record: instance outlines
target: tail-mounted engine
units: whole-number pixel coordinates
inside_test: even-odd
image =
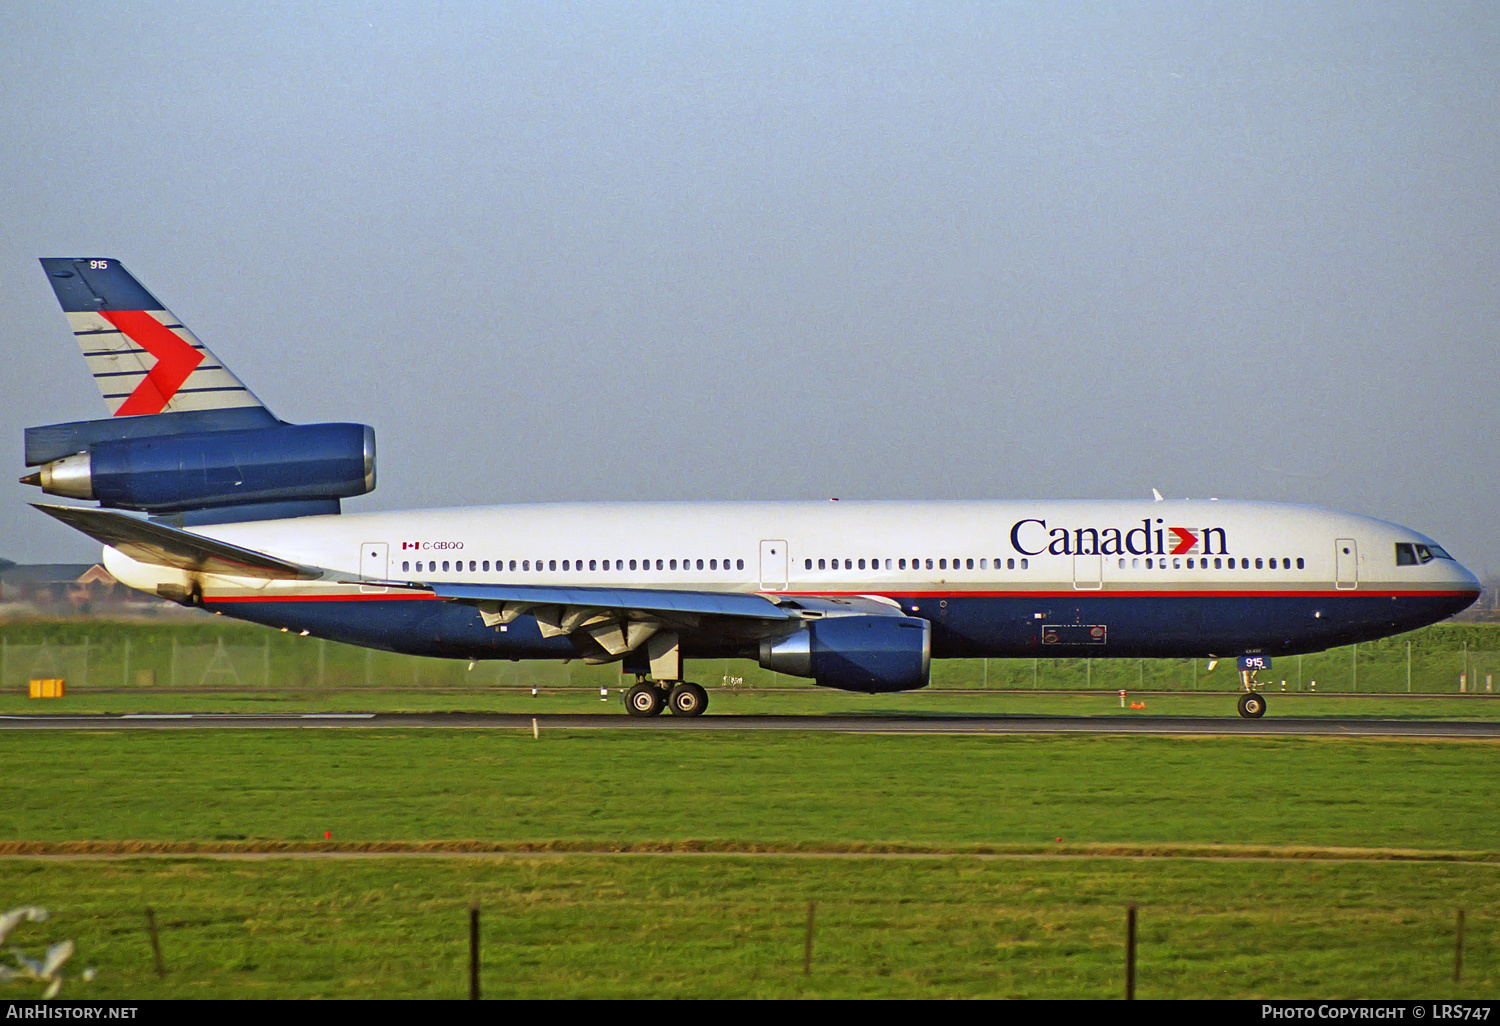
[[[21,479],[52,495],[96,500],[106,507],[140,511],[190,524],[338,513],[341,498],[368,493],[375,487],[375,441],[372,427],[349,423],[284,425],[262,408],[174,413],[70,423],[26,430],[26,464],[39,469]]]

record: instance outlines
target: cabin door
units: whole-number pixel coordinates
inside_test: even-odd
[[[760,545],[760,586],[763,591],[777,591],[786,589],[788,579],[788,567],[787,544],[784,540],[761,540]]]
[[[389,580],[388,549],[388,542],[372,542],[362,545],[360,555],[360,576],[366,580]],[[386,588],[362,584],[361,591],[370,592],[384,592]]]
[[[1357,547],[1354,539],[1342,538],[1336,540],[1336,578],[1335,583],[1337,589],[1353,589],[1357,587]]]

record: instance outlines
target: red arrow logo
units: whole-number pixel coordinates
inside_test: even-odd
[[[101,315],[133,341],[155,357],[157,362],[127,399],[115,412],[114,416],[122,416],[160,413],[203,359],[203,354],[144,311],[100,311]]]
[[[1196,535],[1186,529],[1178,527],[1169,528],[1179,539],[1177,546],[1171,551],[1171,555],[1182,555],[1191,551],[1196,545],[1198,541]]]

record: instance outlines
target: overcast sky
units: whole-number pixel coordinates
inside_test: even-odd
[[[1149,497],[1241,497],[1314,503],[1392,519],[1432,535],[1477,572],[1500,571],[1500,394],[1500,8],[1493,4],[1070,4],[246,3],[207,13],[200,2],[8,2],[0,10],[3,347],[9,355],[0,425],[19,477],[24,427],[106,415],[36,258],[101,255],[122,260],[286,421],[368,421],[378,434],[380,487],[345,510],[579,499]],[[88,560],[98,547],[24,505],[41,493],[13,482],[0,509],[0,555],[23,561]]]

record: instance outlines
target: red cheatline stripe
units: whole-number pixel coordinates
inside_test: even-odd
[[[1390,591],[1323,590],[1319,591],[1191,591],[1115,592],[1094,590],[1084,591],[921,591],[904,590],[889,592],[765,592],[761,594],[791,597],[824,597],[878,595],[890,598],[953,599],[974,598],[1052,599],[1106,596],[1112,598],[1339,598],[1362,597],[1366,598],[1467,596],[1474,592],[1464,590]],[[437,595],[429,592],[398,592],[394,593],[347,593],[325,594],[205,596],[205,603],[254,602],[371,601],[435,600]]]
[[[137,387],[115,412],[115,416],[124,416],[160,413],[203,359],[203,354],[144,311],[99,311],[102,316],[156,358],[156,363]]]
[[[1023,590],[927,591],[911,589],[888,590],[793,592],[769,591],[762,594],[790,597],[835,597],[873,595],[891,598],[911,597],[922,598],[982,598],[1081,599],[1096,597],[1125,598],[1373,598],[1469,596],[1475,594],[1472,590],[1454,589],[1410,590],[1370,589],[1268,590],[1113,590],[1096,588],[1076,590]]]

